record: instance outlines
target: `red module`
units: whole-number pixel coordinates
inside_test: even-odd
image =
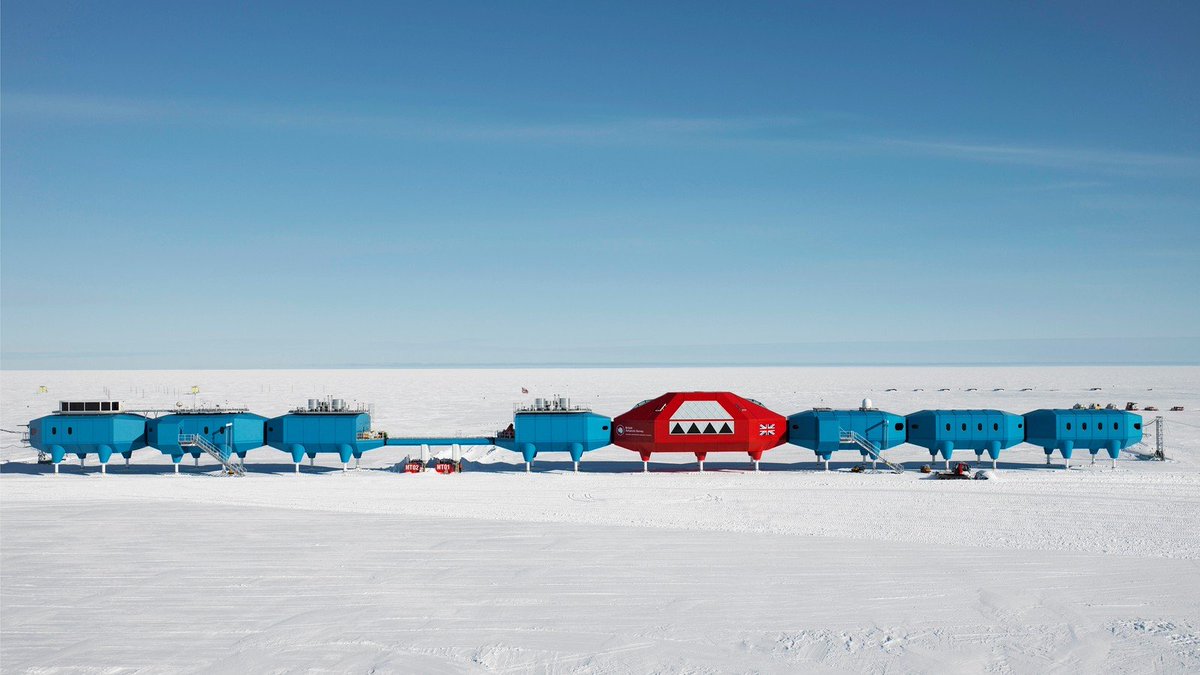
[[[644,402],[613,420],[613,443],[639,453],[646,463],[654,452],[692,452],[701,463],[709,452],[745,452],[757,463],[763,452],[786,442],[787,421],[785,417],[769,410],[757,403],[728,392],[675,392]]]

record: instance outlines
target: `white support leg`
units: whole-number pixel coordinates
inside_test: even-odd
[[[80,465],[81,469],[83,469],[85,465],[85,457],[80,457]]]
[[[130,464],[130,458],[126,457],[125,460],[125,465],[127,468]]]
[[[179,463],[174,463],[173,466],[174,470],[174,474],[178,475],[179,473]]]
[[[312,467],[314,466],[315,458],[315,456],[311,456],[313,457],[309,457],[309,466]]]
[[[59,470],[60,466],[59,463],[55,463],[54,466],[54,472],[56,475],[59,474]]]
[[[1064,470],[1069,470],[1070,468],[1070,459],[1064,458]]]
[[[105,463],[101,463],[101,471],[102,475],[106,475],[107,471],[106,470],[107,466]]]
[[[295,468],[294,470],[296,474],[300,474],[300,468],[301,464],[298,462],[295,463]]]
[[[348,464],[347,462],[343,462],[343,472],[346,472],[348,469]]]
[[[643,463],[643,473],[648,473],[648,460],[644,460]]]
[[[196,456],[194,458],[194,466],[198,468],[199,464],[199,458],[200,457]]]
[[[356,457],[355,460],[355,468],[357,471],[360,467],[360,458]]]
[[[531,462],[527,461],[526,461],[525,465],[526,473],[530,473],[531,471]]]
[[[995,470],[997,469],[997,461],[998,460],[994,459],[992,461],[992,469]]]
[[[579,471],[579,463],[580,462],[577,461],[573,462],[574,466],[574,470],[573,468],[574,473],[578,473]]]
[[[950,460],[946,458],[945,463],[945,467],[947,472],[951,471],[950,470]]]
[[[1111,467],[1114,471],[1116,467],[1116,460],[1114,457],[1111,461]]]
[[[704,460],[699,460],[699,470],[702,474],[705,471],[704,466]]]
[[[829,460],[824,458],[823,459],[824,471],[828,472],[829,470]]]
[[[760,470],[759,465],[759,460],[754,460],[754,471],[757,472]]]

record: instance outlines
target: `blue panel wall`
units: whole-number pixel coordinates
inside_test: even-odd
[[[818,457],[827,460],[833,452],[840,450],[855,450],[867,458],[867,452],[855,444],[843,444],[840,440],[842,430],[856,432],[883,450],[902,444],[906,441],[906,420],[902,416],[878,410],[811,410],[792,415],[788,419],[788,441],[795,445],[813,450]]]
[[[549,413],[519,412],[514,416],[514,439],[497,439],[497,445],[521,452],[526,461],[531,461],[541,452],[568,452],[577,463],[585,452],[609,445],[611,441],[611,418],[591,412],[553,412]]]
[[[292,413],[266,420],[266,439],[269,446],[291,454],[293,461],[299,463],[305,455],[311,458],[324,453],[337,454],[344,463],[351,457],[360,457],[362,452],[383,446],[385,439],[357,440],[358,433],[370,430],[370,415],[365,413],[327,414],[305,414]]]
[[[139,415],[124,413],[108,415],[50,415],[30,421],[30,443],[32,447],[50,454],[55,464],[59,463],[67,453],[82,458],[90,454],[97,455],[101,463],[107,463],[112,454],[121,454],[127,458],[133,451],[146,447],[146,433],[147,419]]]
[[[1025,434],[1024,417],[998,410],[923,410],[907,416],[908,442],[928,449],[932,457],[940,453],[948,461],[955,449],[971,449],[979,458],[986,451],[993,460],[998,459],[1000,451],[1022,442]]]
[[[1074,448],[1087,449],[1093,456],[1104,449],[1114,461],[1121,450],[1141,441],[1143,433],[1141,416],[1130,412],[1115,410],[1042,409],[1030,412],[1024,416],[1027,424],[1026,437],[1027,442],[1042,447],[1048,458],[1055,449],[1067,460],[1071,458]]]
[[[202,452],[195,447],[181,448],[178,441],[179,434],[196,434],[204,437],[219,449],[227,458],[232,452],[243,458],[247,451],[265,446],[265,417],[251,413],[211,413],[193,414],[182,413],[166,415],[149,421],[147,425],[147,444],[176,459],[188,454],[198,457]],[[226,429],[226,424],[232,424],[231,432]]]

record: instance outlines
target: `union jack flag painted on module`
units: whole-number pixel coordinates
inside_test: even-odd
[[[773,422],[772,424],[759,424],[759,436],[776,436],[776,426]]]

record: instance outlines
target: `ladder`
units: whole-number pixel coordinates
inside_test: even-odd
[[[245,476],[245,469],[237,455],[232,453],[226,458],[217,446],[200,434],[179,434],[178,443],[181,448],[190,447],[197,447],[220,463],[228,475],[239,476]]]
[[[852,430],[840,430],[839,437],[840,442],[845,445],[853,445],[858,447],[873,459],[881,462],[890,468],[897,474],[903,473],[904,469],[901,465],[891,462],[882,456],[878,446],[860,434]]]

